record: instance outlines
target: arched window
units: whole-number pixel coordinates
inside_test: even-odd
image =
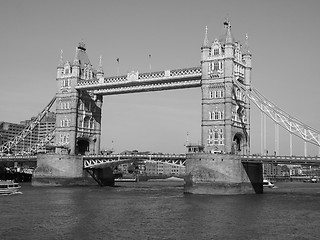
[[[213,65],[213,70],[217,71],[218,69],[219,71],[219,62],[217,61],[215,61]]]
[[[88,128],[89,124],[89,120],[90,119],[86,118],[84,120],[84,128]]]

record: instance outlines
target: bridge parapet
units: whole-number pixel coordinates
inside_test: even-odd
[[[18,161],[16,162],[27,161],[37,161],[37,156],[26,155],[22,155],[16,156],[18,155],[14,155],[12,156],[0,156],[0,163],[1,161],[3,162],[10,161],[8,162],[13,162]]]
[[[314,156],[316,157],[292,156],[280,156],[262,155],[242,155],[241,158],[242,162],[247,162],[266,163],[285,164],[299,164],[316,165],[320,165],[320,157]]]

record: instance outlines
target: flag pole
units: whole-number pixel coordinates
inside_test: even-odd
[[[151,73],[151,54],[149,54],[149,70]]]
[[[117,77],[119,74],[119,62],[120,62],[119,58],[115,59],[117,60]]]

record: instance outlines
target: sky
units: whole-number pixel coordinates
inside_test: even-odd
[[[223,31],[223,21],[229,16],[234,37],[243,43],[247,33],[249,37],[249,45],[252,56],[252,86],[285,111],[314,128],[320,130],[319,90],[320,42],[320,1],[316,0],[299,1],[295,0],[215,0],[174,0],[170,1],[140,0],[91,1],[1,0],[0,5],[0,121],[13,122],[17,123],[36,115],[46,106],[55,94],[56,86],[56,70],[62,48],[64,60],[72,61],[79,42],[84,40],[91,63],[97,68],[101,55],[105,77],[117,75],[117,58],[120,59],[119,74],[123,75],[130,71],[147,72],[150,64],[153,71],[200,66],[200,49],[204,39],[205,27],[208,26],[208,36],[210,42],[219,37]],[[199,88],[121,95],[104,97],[102,121],[102,149],[114,149],[117,153],[126,150],[133,150],[170,153],[184,153],[188,134],[189,142],[199,143],[201,122],[201,93]],[[251,121],[251,153],[260,152],[260,112],[253,107]],[[288,154],[289,134],[281,130],[280,139],[282,156]],[[274,124],[268,120],[268,142],[267,147],[271,153],[274,148]],[[294,139],[294,154],[303,155],[303,142]],[[307,146],[310,155],[319,153],[317,147]]]

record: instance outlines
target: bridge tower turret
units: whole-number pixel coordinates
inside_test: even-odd
[[[97,76],[102,77],[93,67],[88,57],[84,43],[80,42],[76,50],[75,56],[72,64],[68,61],[63,64],[62,56],[57,69],[57,91],[56,95],[57,99],[56,110],[56,134],[55,138],[57,148],[56,152],[60,153],[64,151],[70,154],[82,155],[86,153],[96,154],[100,153],[101,118],[102,96],[96,95],[91,91],[82,90],[80,91],[75,88],[79,82],[97,80]]]
[[[99,79],[99,81],[103,81],[104,79],[104,73],[102,65],[102,56],[100,56],[99,69],[98,67],[97,75],[97,79]]]
[[[61,50],[60,58],[57,68],[57,78],[61,78],[62,77],[64,65],[63,60],[63,50]]]
[[[210,47],[206,30],[205,40],[201,50],[202,82],[202,114],[201,137],[202,144],[205,152],[241,154],[249,153],[249,135],[250,123],[248,118],[250,109],[249,101],[245,97],[233,84],[233,80],[236,79],[247,84],[250,88],[251,59],[251,55],[243,51],[242,46],[239,42],[235,40],[232,34],[230,21],[227,19],[224,23],[225,32],[219,39],[215,38]]]
[[[78,57],[78,50],[80,49],[76,48],[76,51],[75,56],[73,62],[72,71],[72,75],[75,77],[80,78],[80,61]]]

